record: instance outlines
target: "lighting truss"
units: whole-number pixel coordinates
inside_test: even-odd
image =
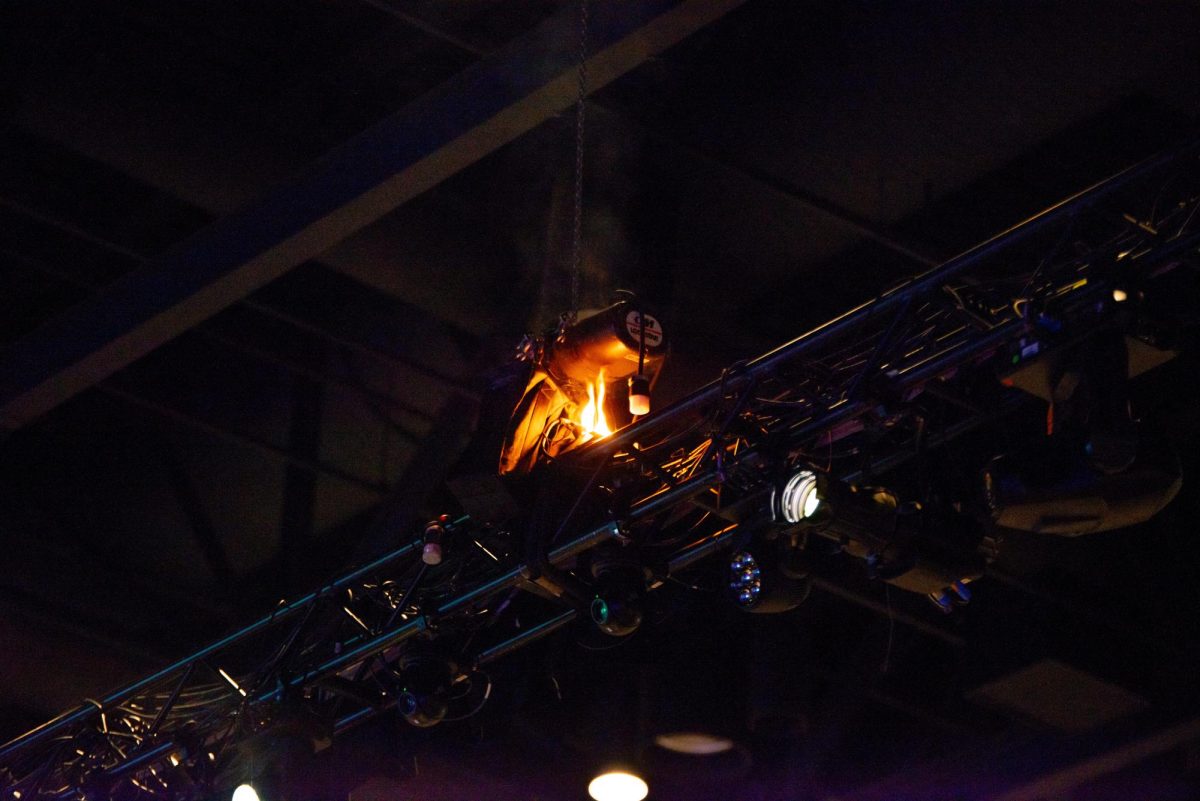
[[[539,469],[548,492],[576,499],[560,513],[503,521],[446,520],[446,560],[432,569],[421,562],[422,540],[416,539],[156,673],[50,721],[0,748],[0,780],[15,799],[118,796],[126,787],[154,797],[203,797],[236,745],[267,727],[287,704],[304,704],[330,720],[335,735],[395,704],[395,695],[379,678],[409,639],[419,636],[437,641],[470,631],[470,647],[458,657],[475,670],[576,620],[578,605],[546,603],[546,616],[519,629],[497,626],[512,592],[536,589],[535,578],[569,571],[582,554],[605,543],[635,544],[657,577],[664,580],[731,546],[740,529],[719,511],[763,491],[772,480],[771,459],[848,479],[852,471],[841,455],[869,433],[874,471],[896,466],[918,450],[912,402],[930,392],[949,398],[982,375],[994,379],[1015,364],[1082,339],[1105,325],[1135,325],[1114,297],[1174,269],[1193,270],[1200,240],[1200,171],[1196,143],[1135,165],[756,359],[731,365],[717,381],[609,437],[588,444]],[[961,402],[937,435],[944,440],[994,421],[996,409]],[[366,685],[370,693],[338,692],[338,683]]]

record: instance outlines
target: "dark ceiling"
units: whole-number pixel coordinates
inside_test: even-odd
[[[0,444],[0,739],[181,655],[388,544],[367,533],[384,508],[402,528],[442,509],[441,485],[465,444],[487,371],[502,363],[523,332],[541,330],[569,306],[574,120],[569,97],[509,142],[483,148],[392,211],[351,220],[353,234],[291,263],[283,277],[235,289],[197,318],[168,314],[163,342],[141,358],[122,358],[14,429]],[[602,305],[618,287],[636,290],[659,310],[674,341],[657,399],[666,402],[713,378],[724,365],[761,352],[1190,133],[1200,110],[1200,7],[1193,3],[823,3],[747,0],[594,92],[586,108],[582,307]],[[980,776],[979,797],[1036,798],[1035,780],[1106,758],[1105,782],[1080,780],[1072,798],[1187,797],[1198,782],[1195,717],[1200,494],[1190,485],[1160,517],[1136,529],[1055,541],[1015,533],[973,605],[949,618],[854,575],[782,617],[748,619],[676,587],[656,624],[616,650],[592,653],[565,635],[516,656],[496,674],[496,700],[477,720],[407,733],[391,718],[355,732],[321,756],[313,773],[328,798],[580,798],[598,744],[646,734],[691,707],[781,726],[782,736],[755,740],[754,767],[738,790],[685,775],[650,798],[928,798],[966,771]],[[160,261],[188,237],[252,204],[329,151],[559,16],[572,30],[575,10],[558,2],[387,0],[171,3],[5,3],[0,13],[0,338],[8,360],[43,323],[68,318],[113,283]],[[1186,392],[1195,359],[1185,357],[1139,385],[1140,413],[1170,425],[1185,448],[1199,442],[1200,421]],[[1121,743],[1169,741],[1124,768]],[[750,699],[731,711],[731,687]],[[443,119],[420,129],[437,138]]]

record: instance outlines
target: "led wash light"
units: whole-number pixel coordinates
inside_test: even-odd
[[[730,576],[729,587],[737,603],[744,608],[752,608],[759,602],[762,592],[762,584],[761,569],[751,552],[743,551],[734,556],[730,563]]]

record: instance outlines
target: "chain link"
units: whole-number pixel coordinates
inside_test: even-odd
[[[587,93],[588,19],[588,0],[579,0],[580,5],[579,18],[578,91],[576,107],[575,134],[574,193],[572,250],[571,299],[568,316],[571,323],[575,322],[579,311],[582,270],[583,169],[585,121],[585,100]]]

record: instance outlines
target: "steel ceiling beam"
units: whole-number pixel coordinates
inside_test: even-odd
[[[766,170],[739,162],[731,156],[719,154],[710,149],[691,142],[681,141],[678,135],[650,128],[623,109],[597,102],[595,106],[634,125],[644,133],[676,147],[684,154],[739,176],[811,210],[821,214],[913,262],[928,267],[935,267],[946,259],[921,243],[913,242],[864,216],[808,191],[790,181]],[[461,38],[422,17],[403,0],[359,0],[364,4],[384,12],[412,27],[469,55],[479,57],[488,52],[487,48]]]
[[[240,211],[218,221],[89,300],[14,343],[0,355],[0,428],[17,429],[221,310],[572,105],[578,93],[578,10],[572,3],[533,30],[332,151],[289,182]],[[589,88],[596,90],[740,5],[745,0],[643,0],[637,3],[592,3],[587,67]]]
[[[1168,752],[1200,741],[1200,719],[1192,719],[1039,777],[1023,785],[994,796],[992,801],[1049,801],[1070,796],[1078,788]]]

